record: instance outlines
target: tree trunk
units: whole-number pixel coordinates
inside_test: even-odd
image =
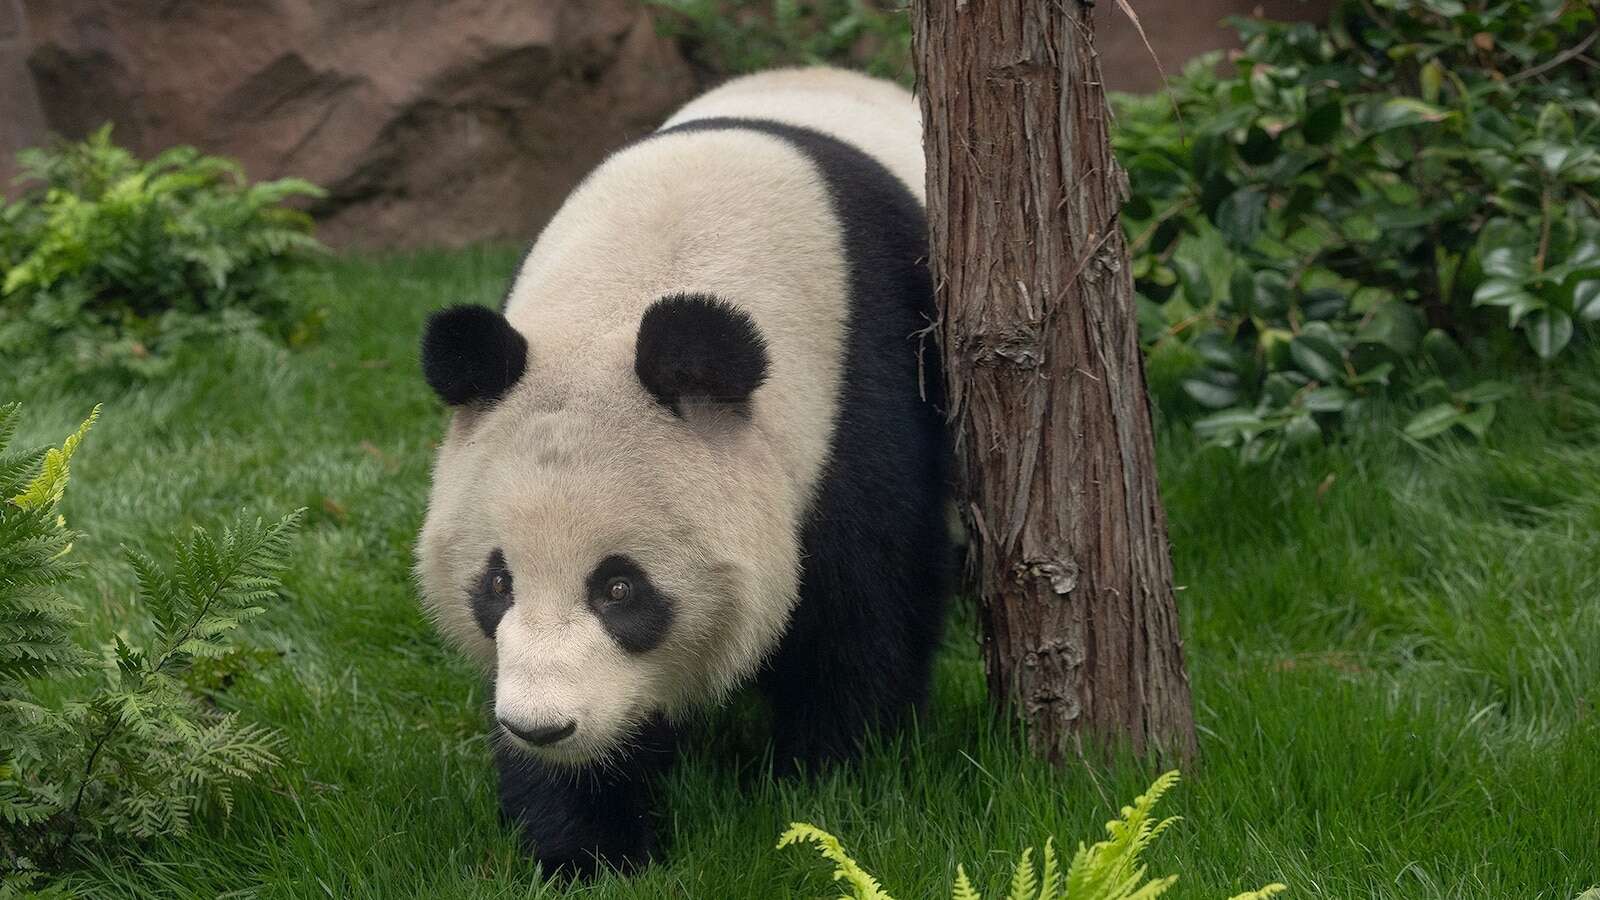
[[[1128,252],[1118,216],[1128,183],[1109,146],[1109,115],[1092,42],[1091,5],[1075,0],[921,0],[913,13],[926,153],[932,260],[941,318],[938,328],[970,536],[969,577],[980,597],[984,653],[991,696],[1026,721],[1030,747],[1053,761],[1084,749],[1085,737],[1182,758],[1195,751],[1192,711],[1174,600],[1164,512],[1160,502]]]

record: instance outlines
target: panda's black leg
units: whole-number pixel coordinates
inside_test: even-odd
[[[890,732],[925,705],[942,616],[942,599],[936,580],[916,578],[897,596],[864,593],[832,593],[824,603],[804,599],[791,622],[791,629],[763,673],[762,684],[774,707],[774,770],[780,774],[818,770],[858,756],[862,739],[871,731]]]
[[[643,866],[655,856],[656,838],[651,816],[657,778],[671,763],[674,740],[670,727],[658,720],[646,728],[627,754],[604,765],[577,769],[544,763],[529,755],[497,747],[495,755],[502,818],[520,827],[522,840],[530,855],[544,865],[545,873],[590,878],[603,866],[629,871]]]

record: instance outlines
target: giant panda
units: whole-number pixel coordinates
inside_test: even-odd
[[[445,308],[427,322],[420,352],[424,378],[453,413],[437,458],[415,566],[422,599],[438,628],[491,671],[501,811],[545,868],[589,875],[600,865],[629,870],[653,857],[652,780],[672,762],[678,726],[750,681],[771,701],[775,769],[809,771],[851,758],[868,732],[892,729],[925,701],[950,585],[952,546],[946,515],[950,450],[943,421],[926,240],[919,114],[913,97],[898,86],[845,71],[813,67],[737,78],[691,102],[656,131],[611,155],[572,192],[523,260],[500,312],[474,305]]]

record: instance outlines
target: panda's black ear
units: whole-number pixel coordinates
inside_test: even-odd
[[[750,315],[713,296],[698,294],[676,294],[659,299],[645,311],[637,334],[635,370],[641,383],[657,401],[681,416],[685,399],[726,405],[741,414],[747,414],[749,398],[767,377],[769,360],[765,342]]]
[[[430,386],[448,406],[500,399],[520,378],[526,369],[527,341],[499,312],[477,305],[458,305],[436,312],[428,320],[422,340],[421,359],[424,377]]]

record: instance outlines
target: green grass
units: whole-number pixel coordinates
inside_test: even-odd
[[[1529,399],[1506,407],[1488,442],[1410,446],[1388,426],[1372,437],[1253,470],[1174,431],[1163,435],[1160,457],[1203,754],[1163,808],[1186,819],[1155,847],[1153,871],[1183,874],[1171,897],[1219,897],[1281,879],[1296,898],[1572,898],[1600,878],[1600,354],[1592,352],[1565,368],[1522,379]],[[303,350],[243,339],[193,351],[172,378],[138,386],[0,369],[0,397],[26,400],[24,445],[56,440],[103,400],[104,416],[76,459],[66,514],[88,537],[76,551],[101,563],[81,588],[100,598],[93,624],[120,628],[131,603],[131,576],[115,554],[120,541],[158,550],[176,530],[220,523],[240,507],[266,515],[309,507],[283,603],[262,619],[257,640],[283,655],[237,683],[225,701],[287,735],[290,759],[278,781],[242,792],[234,815],[175,841],[90,859],[70,883],[98,897],[554,897],[496,819],[480,678],[434,636],[418,609],[408,574],[432,453],[445,419],[416,372],[414,345],[426,312],[445,303],[495,300],[515,260],[510,252],[477,251],[331,263],[306,288],[332,313],[326,335]],[[660,822],[669,861],[632,880],[608,879],[572,892],[594,898],[832,896],[824,869],[808,852],[771,849],[782,826],[798,818],[830,829],[901,899],[944,897],[958,861],[993,890],[1024,845],[1099,838],[1102,823],[1158,772],[1148,763],[1051,768],[1028,758],[986,705],[968,607],[950,628],[931,715],[919,731],[874,749],[861,767],[809,784],[760,778],[762,747],[746,716],[714,716],[671,777]]]

